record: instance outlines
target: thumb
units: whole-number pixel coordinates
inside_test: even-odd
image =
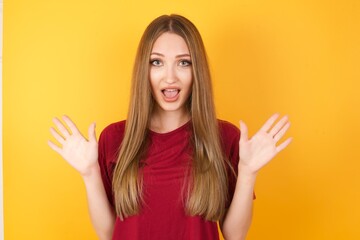
[[[89,140],[90,142],[94,141],[95,142],[97,141],[96,136],[95,130],[96,124],[97,123],[92,123],[89,127],[88,132]]]
[[[240,138],[240,142],[246,142],[248,139],[248,129],[246,125],[243,121],[240,120],[240,130],[241,134]]]

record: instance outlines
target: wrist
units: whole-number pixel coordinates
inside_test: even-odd
[[[255,182],[257,176],[257,172],[252,171],[251,169],[246,166],[239,164],[238,171],[238,180],[239,180],[244,183],[244,182],[253,183]]]
[[[101,176],[100,172],[100,168],[97,162],[96,164],[93,164],[95,165],[89,167],[86,171],[87,172],[82,173],[81,175],[84,181],[90,181],[88,180],[95,178],[93,177]]]

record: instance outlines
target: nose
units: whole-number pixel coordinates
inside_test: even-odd
[[[169,84],[172,84],[176,82],[177,80],[176,67],[175,67],[171,65],[167,67],[166,71],[165,82]]]

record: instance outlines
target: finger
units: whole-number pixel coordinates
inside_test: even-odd
[[[290,122],[287,122],[274,137],[274,139],[276,142],[280,140],[284,135],[286,133],[290,126]]]
[[[243,121],[240,121],[240,131],[241,133],[240,142],[246,142],[248,139],[248,129],[246,125]]]
[[[69,128],[71,130],[72,134],[81,134],[74,122],[67,116],[65,114],[62,118],[65,122]]]
[[[64,137],[65,138],[69,137],[70,135],[69,131],[66,128],[61,122],[58,118],[55,117],[53,120],[54,123],[59,131]]]
[[[291,142],[292,140],[292,138],[288,138],[288,139],[278,146],[276,147],[276,151],[279,152],[286,148]]]
[[[48,140],[48,143],[49,147],[59,154],[62,155],[62,148],[61,148],[52,142],[53,141]]]
[[[280,116],[278,115],[280,114],[276,113],[272,115],[265,123],[261,128],[259,131],[260,132],[268,132],[271,127],[277,119]]]
[[[288,116],[285,116],[281,118],[278,123],[276,123],[274,127],[269,131],[269,133],[271,136],[275,136],[284,126],[287,122],[288,120]]]
[[[63,145],[64,141],[64,138],[52,127],[51,126],[50,131],[52,135],[59,143]]]
[[[88,132],[89,140],[90,142],[94,142],[98,141],[96,139],[96,133],[95,131],[96,123],[92,123],[89,127]]]

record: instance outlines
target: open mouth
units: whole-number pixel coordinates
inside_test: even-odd
[[[169,99],[173,99],[177,97],[179,95],[180,91],[179,89],[163,89],[162,92],[165,97],[165,98]]]

